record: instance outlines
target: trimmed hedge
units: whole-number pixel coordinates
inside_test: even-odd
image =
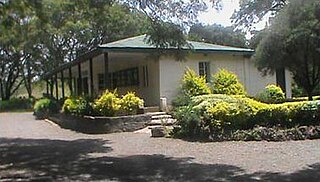
[[[267,104],[242,96],[234,96],[210,94],[201,96],[193,97],[189,105],[176,108],[174,113],[175,117],[178,121],[178,124],[181,126],[179,130],[175,130],[177,135],[191,137],[203,137],[207,138],[211,135],[220,135],[226,132],[239,130],[250,129],[257,125],[268,127],[276,127],[288,128],[300,125],[320,125],[320,101],[302,102],[295,102],[279,104]]]
[[[32,110],[33,102],[34,104],[34,99],[22,98],[13,98],[9,100],[1,100],[0,103],[0,112],[3,111],[7,111],[24,110]]]
[[[55,113],[57,113],[59,109],[58,108],[56,101],[53,100],[48,98],[42,98],[35,103],[34,108],[34,115],[35,115],[37,119],[42,119],[47,118],[50,114]]]
[[[267,85],[263,91],[258,94],[258,100],[259,100],[266,103],[281,103],[285,101],[285,95],[281,88],[279,86],[272,84],[268,85]]]

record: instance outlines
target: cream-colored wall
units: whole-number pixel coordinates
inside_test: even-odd
[[[285,94],[286,92],[286,98],[292,98],[292,83],[293,77],[292,73],[288,70],[286,68],[285,73],[285,77],[286,89]]]
[[[120,96],[124,94],[129,91],[134,91],[140,97],[144,99],[146,106],[152,106],[159,105],[159,62],[151,59],[147,58],[147,54],[139,53],[122,53],[124,52],[118,53],[110,52],[108,54],[109,66],[108,64],[109,72],[113,72],[125,69],[131,68],[138,67],[139,73],[139,86],[121,87],[117,88],[117,91]],[[93,67],[94,93],[101,94],[101,91],[98,90],[98,74],[103,73],[105,68],[104,61],[104,53],[98,56],[93,58]],[[143,66],[147,66],[149,75],[148,76],[149,81],[148,86],[144,86],[143,79]]]
[[[240,55],[222,54],[192,54],[184,61],[177,61],[170,57],[162,57],[160,61],[151,59],[148,54],[142,53],[117,53],[111,52],[109,55],[109,72],[113,72],[129,68],[138,67],[139,71],[139,86],[129,87],[123,87],[117,88],[119,95],[125,94],[128,91],[135,91],[137,95],[143,98],[146,106],[155,106],[160,104],[160,98],[163,97],[167,98],[167,102],[169,105],[178,93],[182,76],[187,67],[195,70],[197,74],[199,70],[199,62],[210,62],[210,73],[212,74],[216,73],[220,69],[224,68],[237,74],[239,78],[240,82],[242,82],[246,89],[249,95],[255,96],[260,91],[268,84],[276,83],[276,75],[263,77],[255,66],[253,61]],[[98,90],[98,73],[104,73],[104,54],[101,54],[93,58],[93,70],[94,94],[100,94]],[[148,65],[149,79],[149,84],[146,88],[143,84],[143,66]],[[89,75],[89,61],[88,61],[81,64],[82,72],[87,72]],[[78,77],[77,66],[72,67],[73,77]],[[88,84],[90,90],[90,79]],[[82,77],[86,77],[83,74]]]
[[[219,71],[219,69],[226,69],[233,72],[238,75],[240,81],[245,87],[249,95],[254,96],[260,91],[268,84],[272,83],[276,83],[276,79],[275,75],[271,75],[264,77],[261,74],[254,65],[253,61],[240,55],[222,54],[193,54],[185,61],[176,61],[171,57],[165,57],[160,60],[160,96],[167,98],[167,103],[170,104],[177,94],[180,86],[182,77],[187,66],[199,74],[199,62],[210,62],[210,73],[213,74]]]

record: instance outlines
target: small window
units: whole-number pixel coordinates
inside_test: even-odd
[[[105,85],[104,80],[104,74],[98,74],[98,90],[104,90],[105,87],[103,86]]]
[[[206,81],[209,82],[210,78],[210,66],[209,62],[199,62],[199,74],[200,76],[204,76],[206,77]]]
[[[146,65],[147,66],[143,66],[143,85],[144,87],[148,87],[148,81],[149,83],[148,78],[149,80],[148,75],[148,66]]]
[[[138,68],[131,68],[129,69],[121,70],[113,73],[113,84],[114,88],[121,87],[133,86],[137,86],[139,85],[139,81]]]

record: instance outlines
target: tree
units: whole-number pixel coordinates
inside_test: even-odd
[[[107,1],[95,0],[82,0],[76,1],[66,0],[44,1],[28,0],[8,0],[0,2],[0,24],[1,32],[0,39],[1,43],[0,48],[0,92],[3,99],[9,99],[10,97],[21,84],[24,84],[30,96],[32,95],[32,90],[31,86],[32,80],[35,76],[40,76],[48,71],[53,69],[68,61],[75,59],[78,55],[90,50],[100,44],[135,35],[145,33],[149,35],[148,42],[157,46],[159,50],[170,46],[175,47],[179,50],[186,45],[186,38],[184,34],[187,26],[190,26],[196,19],[199,12],[205,10],[207,6],[204,0],[196,1],[192,0],[188,1],[181,0],[167,1],[145,0],[135,0],[131,1],[123,0],[111,0]],[[210,0],[216,8],[220,0]]]
[[[198,14],[201,12],[207,10],[208,2],[204,0],[174,0],[170,1],[146,0],[133,0],[129,1],[125,0],[120,0],[124,5],[142,12],[147,16],[149,21],[151,25],[148,31],[148,42],[154,45],[160,49],[171,47],[177,47],[177,50],[184,46],[188,46],[184,33],[186,33],[187,28],[194,24],[197,20]],[[209,0],[210,4],[216,8],[220,7],[221,0]],[[169,34],[171,37],[167,37]]]
[[[241,0],[240,3],[240,9],[233,14],[232,18],[235,25],[237,27],[241,29],[246,29],[250,30],[254,24],[255,24],[262,20],[266,15],[271,14],[276,15],[288,2],[288,0]]]
[[[190,38],[197,41],[203,41],[209,43],[225,45],[239,47],[246,47],[246,38],[244,33],[239,30],[234,31],[234,27],[224,27],[220,25],[216,24],[210,25],[195,24],[190,28],[189,35]]]
[[[292,0],[284,10],[277,17],[272,25],[267,31],[266,35],[258,46],[255,57],[259,69],[266,73],[274,73],[276,69],[286,68],[290,70],[296,83],[304,89],[308,96],[309,100],[312,100],[313,91],[320,84],[320,24],[320,2],[317,0]]]
[[[4,100],[10,99],[11,95],[24,83],[26,85],[30,97],[32,92],[29,92],[31,89],[31,80],[33,72],[35,67],[32,61],[36,52],[33,42],[36,36],[37,32],[33,23],[35,15],[34,8],[37,4],[37,2],[32,3],[22,0],[18,0],[16,1],[5,1],[1,6],[0,18],[1,34],[0,39],[1,43],[0,48],[0,88],[1,98]]]

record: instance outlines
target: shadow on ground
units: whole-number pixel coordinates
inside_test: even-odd
[[[320,164],[318,163],[311,166],[307,169],[288,174],[263,172],[259,173],[248,174],[242,169],[236,166],[219,164],[202,164],[192,163],[192,158],[172,158],[161,155],[138,155],[123,157],[93,157],[92,153],[102,153],[106,154],[112,150],[108,145],[108,141],[92,139],[86,139],[69,141],[59,140],[29,139],[16,139],[0,138],[0,181],[68,181],[72,180],[83,181],[101,180],[122,181],[223,181],[305,181],[319,181],[320,177]]]

